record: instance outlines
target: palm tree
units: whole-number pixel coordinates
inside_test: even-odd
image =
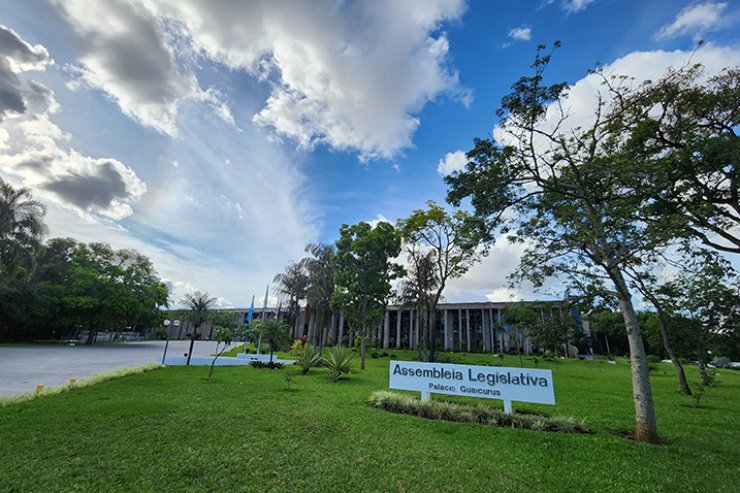
[[[43,222],[45,211],[44,205],[32,198],[30,190],[24,187],[15,188],[0,178],[0,290],[7,286],[12,279],[20,274],[24,265],[28,271],[33,262],[33,253],[46,232],[46,228]]]
[[[193,327],[191,334],[189,350],[187,358],[186,366],[189,366],[196,336],[198,328],[208,319],[208,311],[216,301],[216,298],[211,297],[206,293],[202,293],[197,290],[194,294],[187,293],[181,303],[186,306],[189,311],[187,316]]]
[[[307,274],[306,298],[315,315],[313,342],[322,349],[326,339],[324,330],[331,316],[331,300],[334,289],[334,270],[332,264],[332,259],[335,254],[334,246],[320,243],[309,243],[304,250],[312,256],[303,259],[301,263]]]
[[[303,266],[301,263],[292,262],[286,267],[284,272],[275,275],[273,281],[276,285],[274,291],[279,297],[288,299],[288,309],[289,307],[288,322],[291,327],[295,327],[297,323],[300,310],[300,301],[305,298],[308,279]]]
[[[290,341],[290,326],[283,320],[279,318],[275,318],[264,321],[255,321],[251,329],[254,335],[259,337],[270,346],[270,356],[269,360],[271,364],[273,360],[273,353],[276,348],[285,347]]]

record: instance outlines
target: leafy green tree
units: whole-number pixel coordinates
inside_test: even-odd
[[[197,292],[186,294],[184,299],[180,302],[189,310],[187,316],[193,327],[190,338],[190,343],[186,365],[189,366],[197,332],[201,325],[208,320],[209,311],[213,306],[217,299],[210,296],[206,293]]]
[[[215,339],[215,332],[217,327],[227,328],[232,331],[232,339],[241,333],[237,329],[240,321],[238,312],[227,310],[220,309],[222,310],[210,310],[206,321],[211,324],[211,333],[209,337],[211,339]]]
[[[426,209],[415,210],[408,218],[398,220],[397,226],[406,244],[406,249],[416,277],[415,288],[418,300],[425,304],[420,312],[424,321],[424,340],[429,352],[429,360],[433,362],[435,357],[436,325],[436,308],[440,300],[448,281],[463,275],[480,259],[478,230],[473,225],[475,219],[465,212],[459,210],[451,214],[433,201],[428,201]],[[424,271],[429,267],[433,267],[432,273]]]
[[[718,251],[740,254],[740,169],[738,161],[740,147],[737,130],[740,125],[740,67],[727,68],[719,74],[704,81],[704,68],[697,64],[670,71],[657,81],[647,81],[634,90],[627,86],[610,84],[611,93],[617,102],[606,117],[612,131],[625,137],[626,145],[621,149],[624,159],[620,177],[643,198],[642,217],[655,227],[668,231],[673,235],[697,240]]]
[[[594,336],[599,344],[609,355],[620,354],[624,354],[629,352],[629,345],[627,341],[624,323],[624,319],[621,313],[613,311],[610,309],[602,308],[588,313],[585,317],[589,324],[590,331]]]
[[[662,286],[661,293],[675,300],[677,308],[691,320],[696,343],[696,350],[703,386],[709,385],[710,377],[705,369],[710,358],[710,346],[722,337],[736,337],[740,330],[740,277],[727,260],[705,251],[696,253],[689,264],[671,281]]]
[[[217,342],[217,352],[211,363],[208,376],[208,380],[211,380],[213,372],[217,359],[227,350],[231,343],[233,338],[233,333],[231,328],[227,327],[217,326],[215,329],[214,338]],[[218,351],[218,344],[223,344],[223,345],[220,351]]]
[[[415,308],[418,314],[420,326],[425,328],[422,342],[418,349],[419,360],[431,360],[429,339],[432,335],[428,328],[432,326],[430,322],[431,316],[431,307],[434,302],[434,295],[439,285],[435,260],[435,252],[431,251],[425,253],[415,250],[408,255],[409,265],[406,276],[400,285],[399,299],[402,305]]]
[[[15,188],[0,178],[0,294],[10,289],[13,281],[19,278],[27,279],[31,272],[34,262],[34,254],[46,232],[46,227],[43,221],[45,210],[42,204],[32,198],[29,188]]]
[[[367,223],[362,222],[352,226],[344,225],[340,228],[340,237],[336,244],[336,253],[333,259],[335,288],[332,298],[332,306],[344,308],[346,317],[356,326],[361,327],[361,370],[365,367],[366,338],[368,326],[378,324],[384,315],[387,302],[392,292],[391,281],[403,275],[403,268],[391,260],[401,253],[401,236],[390,223],[380,222],[374,227]]]
[[[523,358],[523,343],[525,338],[537,322],[537,315],[535,311],[532,307],[527,305],[519,304],[505,308],[502,314],[502,321],[509,326],[509,339],[517,353],[519,357],[521,367],[524,367]]]
[[[595,278],[605,283],[618,301],[625,324],[630,351],[637,440],[653,442],[657,440],[657,427],[644,345],[631,291],[624,272],[626,266],[639,261],[642,254],[664,244],[669,240],[640,220],[641,197],[620,183],[619,169],[623,162],[623,135],[613,131],[604,117],[609,109],[606,100],[598,99],[591,123],[586,127],[566,128],[568,116],[564,99],[568,88],[566,83],[544,84],[544,74],[550,60],[541,46],[533,65],[534,75],[521,78],[513,85],[513,92],[504,97],[497,114],[501,120],[496,132],[497,140],[476,139],[474,148],[467,154],[469,161],[465,169],[446,178],[449,188],[448,199],[454,206],[469,198],[482,225],[480,233],[490,241],[497,230],[506,233],[512,241],[525,244],[526,248],[513,280],[528,280],[539,288],[547,278],[558,274],[581,284]]]
[[[575,333],[575,321],[569,314],[557,314],[549,318],[540,317],[530,328],[529,333],[533,343],[534,344],[554,354],[562,354],[569,358],[568,349],[569,345],[576,342]]]
[[[657,262],[648,255],[643,257],[642,265],[638,267],[629,267],[624,270],[631,279],[633,288],[642,295],[646,301],[652,305],[655,310],[657,325],[661,337],[661,341],[665,352],[675,368],[681,391],[688,396],[692,393],[685,375],[685,371],[674,350],[669,328],[670,322],[670,315],[674,306],[669,298],[660,295],[660,286],[656,277],[651,271],[657,271]]]

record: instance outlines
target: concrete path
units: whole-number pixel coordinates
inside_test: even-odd
[[[66,345],[36,345],[0,347],[0,395],[9,395],[33,391],[38,383],[53,387],[68,383],[70,378],[82,379],[97,373],[105,373],[121,368],[139,366],[148,362],[161,362],[165,341],[147,341],[110,344],[64,346]],[[207,356],[215,352],[217,342],[196,341],[192,357]],[[189,341],[170,341],[167,356],[181,356],[188,351]]]

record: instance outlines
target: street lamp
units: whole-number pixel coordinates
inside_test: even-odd
[[[164,321],[164,325],[166,329],[167,337],[162,359],[162,364],[164,364],[168,347],[170,336],[169,326],[171,322],[168,319]],[[175,321],[171,323],[175,327],[176,331],[180,324],[180,320],[173,320]]]

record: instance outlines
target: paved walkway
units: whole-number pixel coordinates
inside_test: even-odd
[[[33,391],[38,383],[53,387],[68,383],[70,378],[85,378],[97,373],[105,373],[121,368],[139,366],[148,362],[161,362],[165,341],[146,341],[109,344],[68,346],[62,345],[36,345],[0,347],[0,395],[18,394]],[[215,352],[217,342],[196,341],[193,356],[207,356]],[[181,356],[188,351],[189,341],[169,341],[168,356]]]

